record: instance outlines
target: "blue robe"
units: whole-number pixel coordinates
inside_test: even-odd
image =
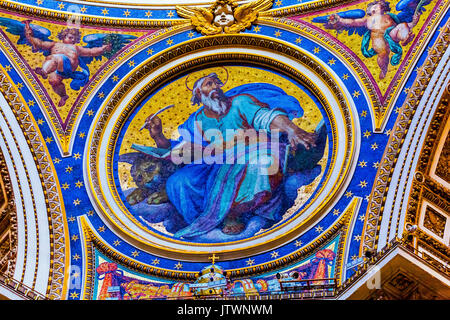
[[[275,174],[264,174],[265,166],[260,164],[252,164],[249,159],[258,154],[258,145],[246,145],[243,156],[247,157],[246,163],[221,164],[213,163],[187,164],[168,178],[166,185],[166,189],[169,200],[183,217],[188,226],[176,232],[175,237],[191,238],[207,233],[220,225],[231,210],[242,214],[250,212],[273,222],[281,219],[281,192],[278,187],[282,179],[281,169]],[[280,115],[287,115],[291,112],[303,113],[298,101],[277,87],[266,84],[251,84],[238,87],[225,94],[232,99],[231,107],[228,112],[218,119],[207,117],[201,107],[178,127],[189,132],[192,139],[201,138],[206,130],[211,129],[219,130],[225,138],[227,129],[249,129],[262,130],[270,133],[270,125],[274,118]],[[279,168],[283,166],[285,144],[279,150],[276,158],[269,147],[267,151],[274,161],[279,161]],[[198,125],[199,120],[202,124],[201,131]],[[172,141],[175,146],[180,141]],[[203,140],[205,146],[209,143]],[[277,107],[282,105],[283,109]]]

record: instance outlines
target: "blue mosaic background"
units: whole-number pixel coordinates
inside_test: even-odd
[[[374,179],[386,145],[400,109],[417,75],[417,69],[426,61],[427,49],[422,53],[397,100],[383,133],[373,134],[369,107],[362,94],[363,90],[344,64],[323,46],[306,38],[299,40],[299,35],[285,30],[280,30],[268,26],[256,25],[244,32],[250,34],[263,35],[285,41],[295,46],[299,46],[325,63],[331,66],[338,76],[342,78],[348,91],[352,93],[357,108],[362,137],[357,167],[344,195],[325,217],[299,238],[276,249],[278,259],[302,248],[310,244],[321,235],[340,218],[345,209],[355,196],[363,198],[356,222],[350,236],[349,253],[345,262],[350,263],[359,256],[361,237],[369,195],[372,189],[371,183]],[[77,217],[86,215],[95,230],[112,248],[125,255],[129,256],[143,264],[156,265],[160,268],[177,271],[198,271],[207,263],[182,262],[182,268],[175,268],[179,261],[158,257],[138,250],[133,246],[123,241],[107,228],[95,212],[87,194],[83,174],[83,154],[87,148],[86,139],[96,112],[103,102],[103,98],[95,96],[82,115],[77,131],[73,133],[76,137],[73,146],[72,157],[62,157],[52,132],[45,117],[27,86],[19,86],[22,95],[38,124],[52,158],[60,183],[67,215],[70,238],[71,264],[83,269],[81,238]],[[138,53],[129,60],[142,62],[150,58],[150,56],[177,44],[202,36],[192,31],[185,31],[171,37],[169,43],[166,38],[150,46],[153,52],[145,50]],[[274,260],[272,251],[245,258],[221,262],[220,265],[225,269],[243,268]],[[115,84],[112,78],[114,74],[123,79],[133,68],[138,68],[138,64],[123,63],[102,85],[98,90],[108,92]],[[15,84],[26,83],[12,67],[4,53],[0,51],[0,63],[8,72]],[[167,18],[168,10],[160,10],[153,18]],[[436,32],[428,44],[428,48],[433,46],[440,33]],[[47,1],[45,5],[55,9],[59,2]],[[449,17],[448,12],[438,28],[443,28]],[[110,14],[120,15],[119,9],[111,8]],[[88,10],[98,10],[97,6],[87,5]],[[353,271],[348,269],[346,277],[352,276]],[[145,11],[133,10],[137,13],[143,15]],[[23,1],[23,3],[30,3],[35,1]],[[287,5],[287,1],[282,4]]]

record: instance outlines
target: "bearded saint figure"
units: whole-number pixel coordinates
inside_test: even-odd
[[[280,151],[268,150],[267,154],[272,157],[272,161],[279,164],[275,172],[261,170],[264,165],[250,161],[229,163],[213,163],[197,162],[185,164],[168,178],[165,189],[170,202],[184,219],[185,226],[173,235],[182,238],[191,238],[205,234],[218,227],[226,235],[240,234],[246,227],[244,216],[258,216],[268,222],[268,227],[282,218],[282,192],[280,187],[283,181],[284,150],[288,143],[294,150],[300,146],[305,150],[316,147],[317,134],[304,131],[290,120],[290,114],[295,113],[296,117],[301,116],[303,112],[297,100],[275,86],[263,83],[242,85],[231,90],[225,94],[222,90],[223,83],[214,72],[197,80],[193,86],[191,103],[200,106],[178,129],[185,143],[190,137],[201,137],[204,147],[218,142],[206,133],[210,130],[221,133],[225,140],[229,138],[225,131],[253,130],[266,133],[269,140],[273,139],[272,135],[277,132],[285,136],[287,140],[286,144],[279,143]],[[181,142],[164,137],[162,121],[159,117],[151,115],[146,120],[145,126],[158,148],[172,149]],[[243,156],[250,160],[252,153],[259,151],[257,147],[248,144],[244,146]],[[218,144],[225,144],[229,141],[222,141]],[[281,107],[273,107],[274,103]]]

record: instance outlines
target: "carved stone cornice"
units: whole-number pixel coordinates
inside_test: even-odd
[[[17,295],[22,297],[23,299],[28,300],[47,300],[47,298],[41,294],[28,287],[22,283],[11,277],[13,276],[8,276],[4,274],[0,274],[0,285],[13,292]]]
[[[16,209],[14,195],[8,170],[2,151],[0,149],[0,220],[1,224],[0,235],[0,239],[9,248],[3,248],[0,252],[0,268],[6,276],[12,277],[14,274],[17,251],[17,239],[18,233]]]
[[[61,299],[63,295],[66,263],[65,227],[64,222],[64,205],[59,193],[59,188],[52,162],[48,154],[47,148],[41,137],[40,132],[28,108],[21,95],[13,85],[9,76],[0,69],[0,90],[20,125],[26,138],[27,143],[30,151],[33,155],[37,170],[39,171],[42,186],[46,200],[47,212],[49,224],[50,242],[50,269],[49,284],[47,290],[47,296],[51,299]]]
[[[363,251],[371,251],[377,248],[378,234],[380,231],[380,226],[387,194],[396,163],[407,133],[410,129],[411,121],[422,98],[423,93],[428,85],[434,72],[441,60],[445,51],[448,47],[448,41],[450,33],[447,27],[439,36],[434,45],[429,51],[429,54],[420,71],[400,111],[391,134],[376,177],[373,188],[367,211],[363,239]],[[440,111],[446,108],[441,108]]]
[[[418,225],[421,218],[422,206],[424,200],[440,208],[445,212],[450,212],[450,191],[441,184],[433,179],[430,175],[431,166],[434,159],[438,156],[437,151],[438,143],[444,133],[445,127],[450,115],[449,101],[450,97],[450,85],[449,83],[436,109],[427,132],[417,165],[409,197],[405,220],[405,225]],[[450,250],[447,244],[438,241],[420,229],[412,234],[408,241],[410,245],[414,245],[414,239],[417,239],[417,245],[427,246],[434,254],[440,255],[445,260],[450,261]]]

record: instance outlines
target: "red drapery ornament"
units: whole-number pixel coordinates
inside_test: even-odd
[[[109,297],[108,290],[109,287],[112,286],[114,272],[117,270],[117,264],[113,263],[103,262],[98,266],[96,270],[99,276],[100,281],[101,280],[100,276],[104,275],[103,282],[99,295],[98,299],[100,300],[104,300]]]
[[[319,251],[316,253],[316,258],[318,261],[318,265],[313,276],[313,279],[323,279],[328,278],[328,263],[333,260],[334,260],[335,256],[335,254],[332,250],[328,249],[324,249]],[[322,284],[325,282],[323,281],[319,281],[321,282],[317,282],[314,284]]]

